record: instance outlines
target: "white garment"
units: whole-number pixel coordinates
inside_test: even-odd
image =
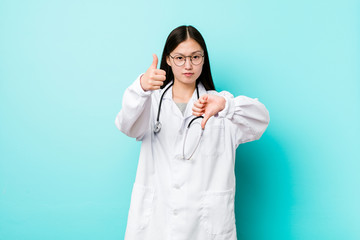
[[[117,128],[128,136],[133,137],[142,142],[136,177],[132,192],[125,239],[129,240],[237,240],[236,233],[234,209],[235,183],[234,167],[235,163],[235,151],[239,144],[259,139],[269,124],[269,114],[264,105],[257,100],[244,96],[239,96],[235,98],[228,92],[207,91],[201,83],[198,86],[200,96],[207,93],[222,96],[226,99],[226,106],[222,111],[208,120],[199,146],[191,159],[187,160],[182,159],[182,147],[185,127],[193,117],[192,112],[193,103],[197,100],[197,95],[195,90],[183,115],[172,99],[172,87],[165,93],[161,107],[160,120],[162,127],[160,132],[155,134],[153,130],[157,115],[159,102],[164,89],[144,92],[140,84],[140,75],[136,80],[124,93],[122,109],[118,114],[115,121]]]

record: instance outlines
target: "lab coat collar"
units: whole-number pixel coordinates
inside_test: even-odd
[[[204,86],[201,82],[198,83],[199,97],[201,97],[203,95],[207,93],[207,92]],[[172,87],[173,89],[172,85],[167,91],[164,96],[163,99],[172,99]],[[193,93],[192,97],[189,101],[195,102],[198,98],[197,97],[196,88]],[[165,90],[172,82],[171,80],[163,89],[161,89],[160,95],[162,95]]]
[[[188,103],[183,116],[186,120],[189,117],[193,116],[192,113],[192,109],[194,102],[198,100],[196,89],[195,89],[191,98]],[[199,91],[199,97],[207,93],[207,92],[204,86],[200,81],[197,86]],[[164,95],[163,100],[172,100],[172,85],[166,92]],[[161,91],[161,93],[162,95],[165,90],[172,82],[169,82]]]

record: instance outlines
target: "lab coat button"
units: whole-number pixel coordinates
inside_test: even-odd
[[[180,186],[178,184],[174,184],[173,187],[176,189],[180,189]]]
[[[178,210],[174,209],[173,211],[173,215],[178,215]]]

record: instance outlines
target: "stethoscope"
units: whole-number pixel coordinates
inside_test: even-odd
[[[199,146],[200,140],[203,134],[203,130],[205,130],[201,128],[201,131],[199,139],[196,146],[194,150],[189,157],[185,157],[185,145],[189,129],[191,125],[196,119],[203,118],[203,116],[196,116],[198,117],[194,117],[189,123],[187,127],[185,132],[185,136],[183,142],[183,158],[187,160],[191,159],[197,148]],[[174,82],[172,82],[164,91],[161,96],[158,109],[157,117],[156,121],[154,125],[154,132],[155,134],[159,132],[160,132],[162,126],[159,120],[160,116],[161,106],[164,95],[167,91],[169,89],[173,86]],[[197,97],[199,100],[199,92],[197,84],[196,87]]]

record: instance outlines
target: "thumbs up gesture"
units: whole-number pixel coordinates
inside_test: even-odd
[[[157,69],[158,59],[156,54],[153,54],[153,61],[151,65],[145,73],[145,74],[141,76],[140,83],[144,91],[161,89],[160,88],[163,84],[163,83],[166,79],[166,73],[165,71],[161,69]]]
[[[192,110],[193,110],[193,115],[198,116],[200,116],[204,114],[204,117],[201,123],[201,126],[204,130],[205,126],[205,125],[209,118],[213,116],[224,109],[225,107],[226,101],[224,97],[214,95],[210,94],[206,94],[202,96],[194,103]]]

